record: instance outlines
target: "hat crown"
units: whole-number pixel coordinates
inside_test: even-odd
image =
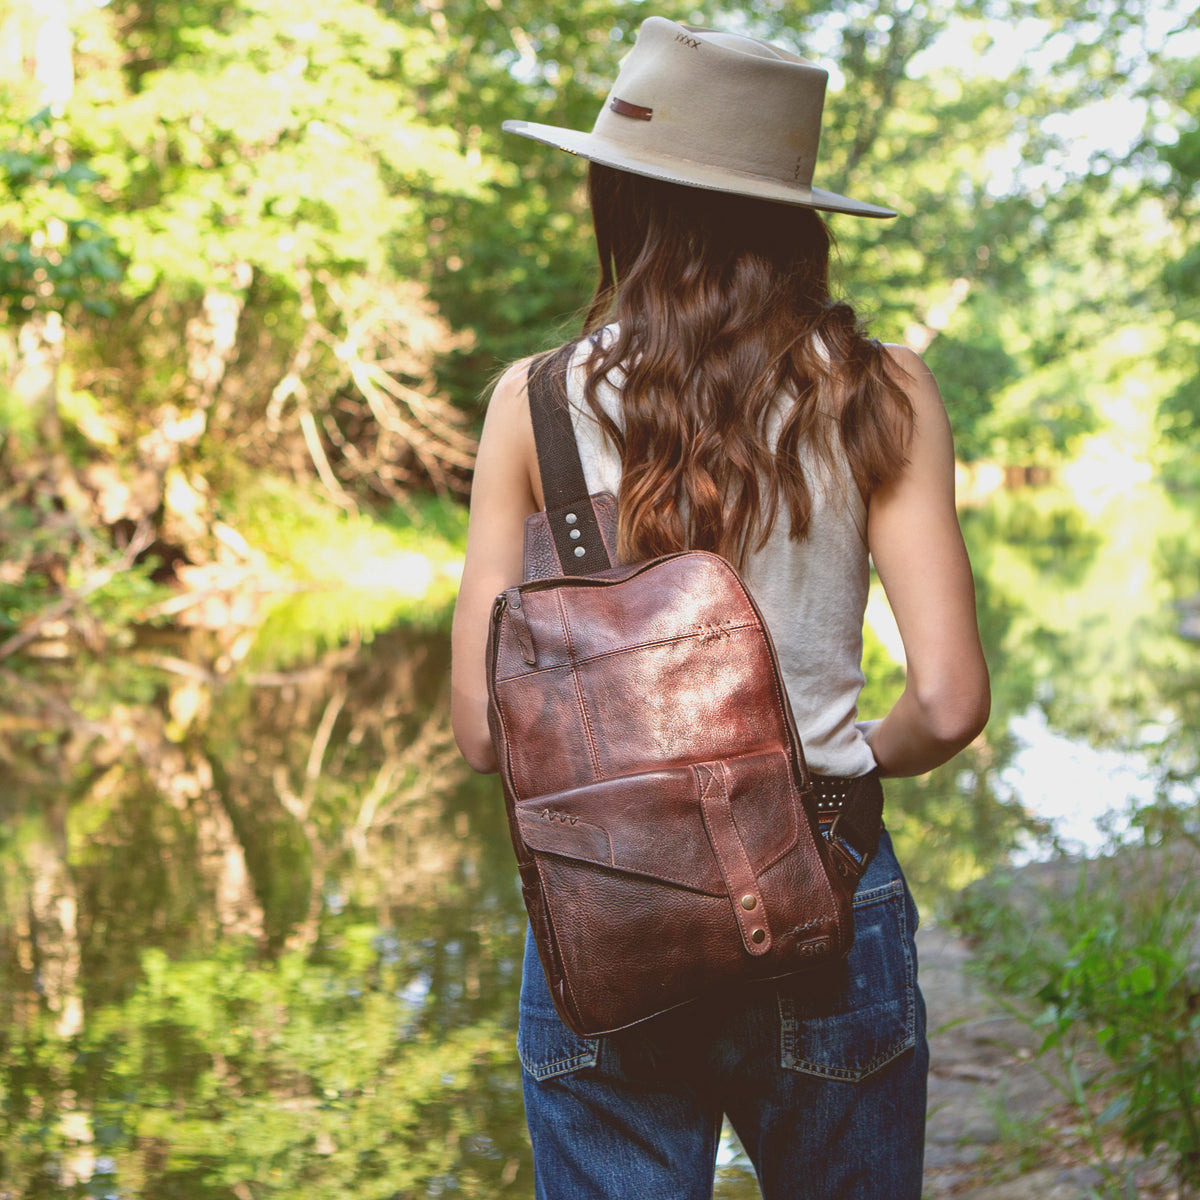
[[[594,135],[622,146],[634,154],[670,156],[713,167],[804,189],[811,186],[819,142],[821,116],[828,73],[816,65],[781,48],[748,37],[681,25],[663,18],[650,17],[642,25],[635,45],[626,57],[593,129]]]
[[[896,212],[812,185],[828,72],[785,48],[744,36],[679,24],[654,16],[644,21],[591,132],[519,120],[504,121],[504,129],[583,156],[596,163],[673,183],[860,216],[893,217]]]
[[[796,62],[806,62],[802,58],[776,45],[738,34],[689,26],[682,26],[709,44],[723,46],[729,49],[762,57],[780,59]],[[662,20],[662,18],[647,18],[648,22]]]

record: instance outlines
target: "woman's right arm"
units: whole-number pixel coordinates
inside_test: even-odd
[[[498,593],[521,582],[523,574],[523,538],[525,517],[541,508],[541,492],[526,386],[527,360],[511,366],[497,383],[487,410],[472,483],[466,555],[452,626],[451,713],[453,732],[462,755],[475,770],[487,773],[498,769],[487,720],[488,696],[485,659],[492,605]]]
[[[869,744],[883,775],[919,775],[950,759],[982,732],[991,706],[988,674],[978,633],[973,579],[955,508],[953,443],[948,419],[933,376],[917,354],[899,347],[887,347],[894,361],[908,376],[906,387],[916,418],[907,463],[898,476],[870,496],[867,529],[869,550],[898,626],[906,656],[906,683],[900,698],[882,720],[863,722]]]

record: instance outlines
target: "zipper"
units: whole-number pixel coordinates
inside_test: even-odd
[[[519,588],[507,589],[525,594],[550,588],[573,587],[607,587],[623,583],[671,559],[691,554],[701,554],[720,559],[717,555],[704,551],[679,551],[644,561],[633,570],[626,564],[618,564],[604,572],[595,575],[575,576],[551,576],[522,583]],[[608,572],[623,572],[614,578]]]

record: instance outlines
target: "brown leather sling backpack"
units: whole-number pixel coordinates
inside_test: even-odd
[[[709,989],[815,969],[846,954],[853,940],[852,893],[878,841],[883,796],[875,773],[852,781],[815,778],[808,770],[770,637],[756,605],[733,567],[715,554],[690,550],[631,565],[614,566],[616,502],[612,495],[587,493],[563,382],[570,349],[530,367],[529,394],[546,508],[526,522],[525,583],[501,593],[493,609],[488,645],[489,723],[500,764],[511,833],[534,937],[555,1005],[566,1024],[585,1037],[612,1032],[694,999]]]

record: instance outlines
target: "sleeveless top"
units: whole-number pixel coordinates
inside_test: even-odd
[[[859,776],[876,766],[865,738],[855,724],[857,696],[865,680],[861,670],[863,622],[869,585],[866,509],[844,454],[839,453],[832,473],[810,453],[803,464],[813,503],[809,532],[801,542],[789,539],[787,513],[780,515],[763,550],[750,554],[742,575],[770,630],[806,757],[812,771],[828,776]],[[585,364],[590,345],[585,338],[575,352],[566,386],[588,491],[619,493],[621,470],[619,457],[584,398]],[[607,414],[620,426],[622,418],[618,388],[605,379],[597,389],[597,397]]]

